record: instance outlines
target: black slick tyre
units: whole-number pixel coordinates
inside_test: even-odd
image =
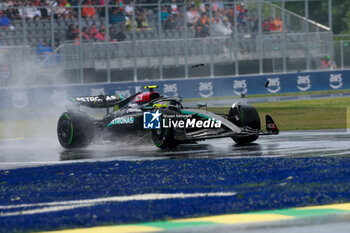
[[[152,129],[151,132],[151,137],[153,142],[157,147],[162,148],[174,148],[176,147],[181,143],[175,139],[174,136],[174,129],[170,128],[165,128],[161,127],[160,129]],[[175,115],[177,112],[170,110],[162,110],[163,115],[164,114]]]
[[[151,137],[155,145],[160,148],[174,148],[178,146],[179,144],[179,142],[178,141],[174,139],[174,134],[173,129],[167,128],[162,128],[160,129],[155,129],[151,131]]]
[[[93,127],[92,122],[89,117],[85,114],[80,112],[64,112],[59,118],[57,126],[57,133],[58,139],[62,147],[67,148],[79,148],[88,145],[91,140],[93,136]]]
[[[247,135],[249,136],[244,136],[232,137],[232,138],[236,143],[240,144],[244,144],[251,143],[258,139],[259,135],[258,132],[260,131],[261,125],[260,118],[258,113],[255,107],[252,106],[247,104],[239,104],[238,106],[239,118],[240,118],[239,122],[235,123],[240,127],[249,127],[249,128],[257,130],[257,134]]]

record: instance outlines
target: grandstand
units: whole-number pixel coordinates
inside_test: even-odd
[[[11,23],[10,27],[0,29],[2,54],[7,57],[1,62],[10,64],[13,77],[26,75],[26,85],[34,83],[47,84],[69,82],[73,83],[86,82],[106,82],[193,77],[216,76],[314,70],[322,68],[322,59],[332,53],[332,33],[330,28],[312,21],[269,2],[259,1],[247,1],[228,2],[215,0],[202,2],[200,6],[194,6],[199,18],[204,11],[209,19],[208,34],[204,35],[198,30],[207,26],[189,25],[189,13],[194,2],[188,1],[159,2],[150,0],[136,1],[130,4],[126,1],[109,1],[107,5],[103,5],[103,1],[51,1],[51,5],[39,4],[45,1],[25,1],[7,0],[1,5],[4,14],[11,9],[9,16]],[[167,7],[168,14],[175,18],[173,28],[167,29],[162,21],[163,13],[158,14],[164,6]],[[283,30],[267,28],[268,20],[284,15]],[[117,6],[123,13],[122,22],[115,23],[110,20]],[[146,23],[147,27],[140,27],[139,21],[127,28],[128,18],[139,17]],[[87,35],[92,25],[96,25],[98,36],[90,34],[86,37],[78,28],[87,28]],[[74,25],[75,31],[74,38],[70,38],[68,33],[70,25]],[[84,9],[93,8],[95,13],[92,17],[87,16]],[[50,48],[37,47],[44,41],[48,42]],[[18,85],[24,81],[18,82],[14,79],[6,84]],[[204,63],[203,67],[196,69],[191,66]],[[117,39],[111,37],[118,33],[122,36]],[[13,6],[5,6],[7,2],[14,2]],[[177,12],[173,14],[172,10],[175,3]],[[30,67],[31,72],[25,71]],[[15,9],[19,14],[14,14]],[[25,17],[21,17],[24,11]]]

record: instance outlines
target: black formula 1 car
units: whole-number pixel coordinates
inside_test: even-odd
[[[257,111],[253,106],[237,102],[232,105],[227,114],[212,113],[203,109],[204,105],[200,105],[196,108],[186,108],[181,104],[182,100],[180,97],[161,97],[159,93],[153,90],[158,86],[147,86],[148,92],[139,92],[125,99],[121,96],[117,95],[105,95],[86,97],[72,97],[73,105],[67,107],[67,112],[64,112],[59,118],[57,127],[58,139],[63,148],[76,148],[88,145],[99,140],[106,141],[121,141],[124,139],[134,141],[150,136],[156,146],[162,148],[174,148],[180,144],[191,143],[202,140],[218,138],[230,137],[237,143],[250,143],[256,140],[261,135],[274,135],[279,133],[277,126],[269,115],[266,115],[266,132],[261,131],[261,124],[259,115]],[[81,110],[82,106],[90,108],[105,108],[107,113],[100,119],[96,119],[89,116],[86,112]]]

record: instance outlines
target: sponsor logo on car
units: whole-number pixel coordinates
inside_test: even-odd
[[[112,125],[125,124],[133,124],[134,122],[134,117],[120,117],[113,119],[108,126]]]
[[[301,91],[306,91],[310,89],[311,88],[311,84],[310,75],[305,75],[307,76],[297,76],[297,88]]]
[[[175,83],[171,84],[164,84],[164,88],[163,89],[164,95],[165,97],[174,96],[178,96],[178,91],[177,84]]]
[[[210,118],[206,119],[200,119],[194,118],[190,115],[177,114],[173,115],[163,114],[158,111],[154,112],[144,112],[144,129],[149,129],[172,128],[221,128],[221,121]]]
[[[269,84],[267,88],[267,90],[271,93],[276,93],[280,91],[281,90],[280,83],[280,78],[269,78],[267,79],[269,83]]]
[[[210,97],[213,96],[214,92],[213,91],[213,83],[211,82],[199,82],[199,95],[204,98]]]
[[[90,97],[76,97],[76,101],[81,102],[101,102],[104,100],[102,99],[97,96],[92,96]],[[110,96],[105,96],[105,97],[107,101],[114,100],[115,100],[119,97],[112,95]]]
[[[329,84],[332,89],[338,89],[342,87],[343,85],[342,78],[342,74],[330,74],[329,83]]]
[[[237,95],[241,95],[242,93],[245,94],[248,92],[246,80],[234,80],[233,83],[233,92]]]

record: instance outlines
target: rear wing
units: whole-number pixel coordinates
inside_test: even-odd
[[[260,135],[275,135],[279,134],[279,130],[276,124],[270,115],[266,115],[266,132],[260,132]]]
[[[105,108],[112,107],[122,102],[125,99],[120,95],[101,95],[97,96],[85,96],[75,97],[71,97],[71,100],[76,104],[92,108]]]

